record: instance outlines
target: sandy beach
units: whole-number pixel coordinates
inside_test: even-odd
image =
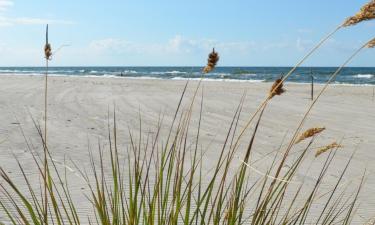
[[[74,161],[82,168],[89,168],[89,149],[96,151],[99,142],[105,146],[108,138],[108,121],[112,122],[114,107],[116,112],[119,146],[125,150],[130,141],[128,137],[129,129],[139,133],[139,117],[142,122],[142,133],[154,132],[159,118],[163,119],[162,129],[167,131],[186,81],[148,79],[66,77],[49,77],[48,98],[48,145],[56,163],[61,166],[62,171],[67,168],[73,195],[81,196],[79,201],[88,202],[83,194],[87,190],[84,182],[80,179],[70,160]],[[338,150],[337,155],[328,173],[323,186],[330,189],[339,175],[353,151],[357,151],[344,181],[349,190],[356,189],[366,168],[366,183],[359,197],[360,204],[354,224],[364,224],[367,219],[375,216],[375,198],[373,194],[375,190],[375,103],[372,86],[333,85],[329,88],[313,109],[303,129],[320,126],[327,128],[314,142],[312,148],[317,148],[335,141],[340,142],[344,147]],[[26,169],[26,173],[31,176],[35,175],[34,163],[27,146],[27,142],[34,152],[42,155],[42,147],[38,133],[33,123],[33,119],[43,127],[44,93],[44,78],[40,76],[9,76],[3,75],[0,82],[0,165],[13,178],[26,188],[15,160],[15,156]],[[205,152],[205,170],[209,171],[214,164],[232,118],[243,94],[245,98],[239,127],[243,127],[267,94],[272,83],[206,81],[202,83],[203,91],[198,92],[197,103],[193,114],[192,131],[197,125],[199,105],[203,92],[202,126],[200,135],[202,148]],[[262,161],[254,164],[258,172],[265,172],[277,149],[281,146],[286,145],[310,103],[310,86],[306,84],[285,83],[286,93],[271,100],[264,114],[254,146],[253,161]],[[314,158],[315,151],[310,151],[306,159],[305,166],[298,173],[296,182],[314,182],[325,157]],[[183,103],[184,107],[188,105],[198,82],[190,81]],[[92,210],[90,205],[80,204],[80,213],[86,213]],[[294,151],[301,150],[307,143],[295,146]],[[244,138],[244,143],[248,142],[251,132],[247,132]],[[242,147],[238,150],[238,157],[246,150]],[[316,94],[323,85],[315,85]],[[314,206],[313,211],[320,206]],[[1,215],[0,220],[5,218]]]

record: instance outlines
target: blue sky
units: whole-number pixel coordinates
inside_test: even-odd
[[[207,1],[199,0],[161,0],[157,1],[143,0],[132,1],[124,0],[101,1],[95,0],[43,0],[0,0],[0,66],[40,66],[44,64],[42,54],[45,24],[50,23],[50,41],[54,50],[63,45],[68,45],[55,54],[51,65],[60,66],[199,66],[205,63],[207,55],[211,48],[215,46],[221,57],[219,65],[224,66],[292,66],[316,43],[328,32],[333,29],[347,17],[354,14],[368,0],[275,0],[271,1],[249,0],[211,0]],[[341,30],[303,65],[308,66],[338,66],[358,47],[375,36],[375,20]],[[375,66],[375,49],[367,49],[352,62],[350,66]]]

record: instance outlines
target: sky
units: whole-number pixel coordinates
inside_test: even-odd
[[[56,66],[204,66],[208,54],[214,46],[220,55],[219,66],[293,66],[325,35],[343,22],[345,18],[355,14],[368,0],[247,0],[161,0],[157,1],[145,0],[64,0],[0,0],[0,66],[44,66],[43,49],[45,38],[45,24],[49,24],[49,39],[55,52],[50,65]],[[362,44],[375,37],[375,20],[340,30],[311,57],[307,60],[304,66],[339,66]],[[349,66],[375,66],[375,49],[365,49]]]

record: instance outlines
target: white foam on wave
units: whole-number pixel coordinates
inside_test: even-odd
[[[129,79],[138,79],[153,80],[169,80],[167,79],[160,78],[156,77],[144,76],[139,76],[137,77],[122,77],[120,78]]]
[[[335,86],[342,86],[357,87],[371,87],[375,86],[374,84],[357,84],[341,83],[334,83],[330,85]]]
[[[206,81],[219,82],[247,82],[256,83],[263,82],[266,80],[248,80],[232,79],[228,79],[208,78],[204,78],[201,80]],[[190,78],[178,77],[174,77],[170,79],[173,80],[200,80],[202,79],[200,78]]]
[[[219,76],[220,77],[229,76],[232,74],[225,73],[214,72],[206,74],[206,76]]]
[[[175,70],[176,71],[155,71],[150,73],[150,74],[155,75],[171,74],[185,74],[188,72],[184,72]]]
[[[354,75],[354,77],[359,78],[364,78],[369,79],[374,77],[374,74],[356,74],[358,75]]]
[[[95,78],[104,78],[102,79],[108,78],[125,79],[135,79],[156,80],[164,80],[161,78],[146,76],[121,76],[110,74],[105,74],[103,75],[88,75],[80,76],[78,77]]]
[[[128,74],[137,74],[138,72],[134,70],[126,70],[124,71],[123,72],[123,73]]]
[[[74,73],[77,71],[73,70],[49,70],[49,72],[54,73]]]
[[[1,76],[41,76],[45,75],[45,73],[0,73]]]
[[[252,76],[257,76],[257,74],[251,73],[245,73],[243,74],[238,74],[241,76],[249,76],[254,77]]]
[[[0,73],[11,73],[15,70],[11,70],[4,69],[0,70]]]
[[[4,73],[17,74],[22,74],[35,73],[39,71],[35,70],[0,70],[0,73]]]
[[[60,74],[51,73],[49,76],[54,77],[58,77],[93,78],[100,78],[104,79],[111,78],[121,79],[125,79],[156,80],[186,80],[199,81],[201,78],[174,77],[169,79],[160,77],[146,76],[120,76],[111,74],[97,75],[93,74],[89,75],[90,74],[84,75]],[[257,83],[266,82],[266,80],[261,80],[251,79],[247,80],[235,79],[208,78],[207,78],[207,77],[202,79],[203,81],[214,82],[240,82]],[[350,86],[354,87],[369,86],[373,87],[375,84],[364,83],[362,84],[353,84],[341,82],[337,81],[329,85],[336,86]],[[45,73],[27,73],[29,74],[23,73],[0,73],[0,76],[45,76]],[[300,85],[306,85],[311,83],[303,82],[297,82],[289,81],[285,83]],[[316,85],[326,85],[323,83],[316,83]]]
[[[168,71],[164,73],[168,74],[186,74],[186,72],[176,71]]]

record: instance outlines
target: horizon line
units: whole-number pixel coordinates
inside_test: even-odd
[[[204,65],[196,66],[183,66],[185,65],[178,66],[174,65],[170,66],[156,65],[151,66],[141,65],[134,66],[116,65],[90,65],[72,66],[68,66],[65,65],[61,66],[49,66],[50,68],[63,67],[130,67],[134,68],[141,67],[186,67],[197,68],[201,68],[205,67]],[[274,68],[278,67],[279,68],[292,68],[295,66],[216,66],[216,68],[230,68],[237,67],[256,68],[260,68],[265,67]],[[0,68],[43,68],[46,66],[0,66]],[[339,66],[300,66],[296,68],[337,68],[341,66]],[[343,68],[375,68],[375,66],[347,66]]]

